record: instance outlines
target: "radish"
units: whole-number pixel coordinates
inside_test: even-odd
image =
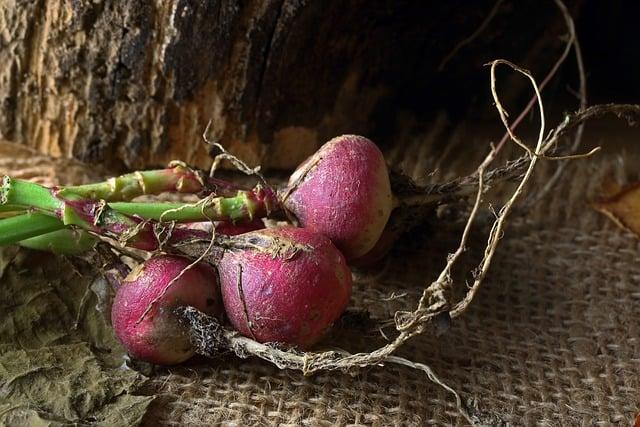
[[[390,216],[393,202],[388,170],[383,155],[374,143],[362,136],[344,135],[333,139],[322,146],[316,153],[301,164],[290,178],[288,186],[281,198],[284,207],[295,216],[301,226],[325,235],[340,249],[349,260],[360,257],[372,249],[380,237]]]
[[[261,342],[278,342],[307,348],[319,340],[344,311],[350,298],[352,282],[351,274],[343,256],[327,237],[306,229],[287,226],[255,231],[239,236],[247,243],[246,249],[229,250],[223,255],[218,267],[224,305],[229,320],[240,333]]]
[[[265,228],[264,224],[261,219],[258,218],[251,221],[234,223],[227,221],[221,221],[216,224],[216,232],[229,236],[233,236],[246,233],[248,232]]]
[[[112,308],[112,322],[116,336],[132,357],[157,364],[167,365],[180,363],[190,358],[194,353],[186,327],[180,323],[171,310],[179,306],[186,305],[193,306],[205,313],[221,318],[222,310],[216,278],[215,270],[206,264],[200,263],[185,271],[191,262],[188,258],[176,256],[163,255],[150,258],[131,272],[123,281],[116,294]]]

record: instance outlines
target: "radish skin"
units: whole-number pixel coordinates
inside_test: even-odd
[[[327,237],[302,228],[282,227],[255,231],[241,235],[248,241],[260,244],[266,242],[261,249],[253,248],[226,252],[218,265],[223,300],[228,319],[240,333],[261,342],[277,342],[307,348],[319,340],[344,311],[350,298],[352,282],[351,273],[344,258]]]
[[[222,309],[216,277],[215,270],[206,264],[200,263],[187,270],[166,289],[172,280],[192,262],[187,258],[175,256],[162,255],[150,258],[131,272],[122,282],[114,300],[112,308],[112,322],[116,336],[132,357],[161,365],[170,365],[180,363],[194,355],[187,328],[179,322],[173,313],[173,309],[179,306],[192,306],[207,314],[222,318]]]
[[[372,249],[380,237],[390,216],[393,203],[388,171],[383,155],[375,144],[366,138],[354,135],[343,135],[328,142],[298,168],[291,177],[283,201],[284,207],[297,218],[301,226],[325,235],[342,251],[348,260],[354,259],[364,255]]]
[[[265,228],[265,226],[261,219],[258,218],[251,221],[245,222],[241,222],[233,223],[226,221],[221,221],[216,224],[216,232],[229,236],[233,236]]]

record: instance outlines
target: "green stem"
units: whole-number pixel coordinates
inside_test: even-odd
[[[34,183],[4,177],[0,189],[0,205],[16,205],[31,209],[35,209],[41,211],[40,217],[48,218],[49,224],[54,224],[53,229],[37,229],[36,224],[28,222],[23,224],[18,221],[15,226],[19,231],[11,230],[6,226],[7,232],[0,244],[9,244],[62,228],[65,225],[73,225],[100,235],[118,240],[121,244],[149,251],[158,249],[159,243],[159,236],[166,236],[169,244],[195,238],[202,238],[203,233],[196,230],[173,230],[172,225],[165,225],[130,217],[113,209],[103,201],[97,201],[85,198],[67,191],[63,196],[59,190],[46,188]],[[25,230],[21,230],[21,226],[25,226]],[[13,231],[15,235],[8,232]]]
[[[0,205],[0,213],[11,212],[18,212],[26,210],[23,207],[11,205]]]
[[[181,203],[149,203],[115,202],[108,204],[88,199],[67,190],[48,189],[37,184],[5,177],[0,192],[0,204],[37,209],[58,217],[67,225],[75,225],[98,233],[100,224],[116,224],[133,226],[138,223],[127,216],[135,215],[143,219],[171,221],[230,220],[228,221],[250,220],[268,215],[272,211],[275,195],[271,190],[258,187],[250,191],[238,191],[234,197],[218,197],[206,199],[197,204]]]
[[[152,224],[142,224],[137,220],[115,211],[103,202],[87,199],[69,192],[63,196],[58,189],[50,189],[28,181],[15,180],[5,176],[0,187],[0,205],[15,205],[38,210],[61,221],[63,225],[73,225],[106,236],[118,239],[123,239],[135,246],[144,249],[152,248],[156,244]],[[45,230],[37,234],[43,234],[52,230]],[[9,243],[16,243],[15,238]],[[37,235],[33,233],[30,237]]]
[[[221,197],[208,199],[196,204],[154,202],[150,203],[120,202],[109,203],[110,207],[114,210],[127,215],[136,215],[142,218],[160,221],[170,221],[185,222],[213,220],[218,221],[249,221],[268,214],[268,209],[261,200],[255,198],[253,192],[239,191],[235,197]]]
[[[54,217],[38,213],[32,212],[0,220],[0,245],[14,244],[23,240],[27,239],[64,228],[64,224]]]
[[[232,183],[204,175],[185,166],[178,165],[171,168],[155,170],[139,171],[111,178],[106,181],[78,186],[67,186],[60,190],[62,194],[69,192],[91,199],[101,199],[109,202],[114,201],[128,201],[142,195],[156,195],[164,192],[195,193],[204,192],[224,196],[233,196],[237,190],[243,189]]]
[[[83,230],[73,229],[64,229],[37,236],[17,242],[20,246],[32,249],[52,252],[58,254],[74,255],[89,251],[97,244],[98,239]]]
[[[15,206],[11,205],[0,205],[0,219],[7,218],[23,214],[29,211],[24,208],[24,207]]]
[[[0,205],[11,208],[15,207],[32,208],[40,209],[45,211],[54,212],[62,207],[63,203],[54,197],[50,189],[31,182],[13,179],[5,175],[2,179],[0,189]]]
[[[0,187],[0,206],[12,205],[36,210],[59,219],[65,225],[73,225],[98,234],[116,239],[123,244],[145,250],[155,250],[158,245],[157,235],[164,229],[172,229],[150,221],[177,221],[228,220],[232,221],[247,220],[268,215],[277,201],[275,193],[269,188],[265,189],[259,186],[250,191],[237,191],[236,196],[227,198],[221,197],[203,199],[199,204],[131,203],[114,203],[110,205],[104,202],[89,199],[66,190],[49,189],[27,181],[15,180],[5,176]],[[186,238],[188,233],[180,231],[180,238]],[[178,237],[178,232],[169,234]]]

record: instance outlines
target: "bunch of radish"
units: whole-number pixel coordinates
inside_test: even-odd
[[[54,250],[65,241],[65,233],[80,233],[91,241],[106,239],[149,252],[150,256],[120,281],[112,307],[112,320],[115,334],[131,356],[157,364],[178,364],[193,355],[188,326],[178,320],[173,310],[181,306],[191,306],[230,325],[241,334],[260,342],[274,342],[306,349],[317,343],[346,309],[351,295],[352,279],[349,263],[365,259],[376,252],[394,204],[386,162],[377,146],[365,137],[347,135],[330,140],[295,170],[286,186],[276,191],[265,183],[249,189],[199,174],[181,165],[165,170],[145,171],[90,185],[49,189],[4,178],[0,196],[0,244],[15,243]],[[203,201],[198,204],[134,203],[129,200],[139,195],[166,191],[199,193]],[[207,248],[216,254],[211,264],[202,257],[186,257],[181,249],[194,242],[209,243]],[[8,221],[24,222],[26,231],[2,240],[2,225]],[[288,225],[265,228],[262,217],[288,218]],[[27,215],[47,217],[48,228],[27,222]],[[48,235],[53,239],[48,246],[43,243]]]

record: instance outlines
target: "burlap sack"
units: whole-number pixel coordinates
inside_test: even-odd
[[[487,425],[631,425],[640,408],[640,342],[639,338],[640,296],[639,242],[635,237],[619,229],[587,206],[607,174],[627,175],[618,161],[607,154],[571,164],[556,190],[534,208],[515,217],[508,226],[488,278],[468,312],[454,322],[444,335],[423,334],[404,345],[398,355],[430,365],[442,380],[462,395],[471,414]],[[335,372],[305,377],[297,372],[280,370],[265,362],[225,356],[215,360],[196,359],[186,365],[147,372],[147,382],[138,374],[118,368],[118,350],[107,360],[102,342],[114,345],[110,338],[99,341],[94,336],[108,333],[108,327],[80,320],[79,332],[61,331],[59,336],[46,333],[55,327],[43,321],[0,328],[0,400],[0,419],[11,426],[30,421],[124,424],[165,425],[255,425],[292,426],[303,425],[464,425],[450,394],[428,380],[422,372],[390,365],[367,368],[349,374]],[[384,342],[384,327],[378,327],[397,310],[415,306],[423,285],[440,271],[447,253],[456,247],[460,229],[451,224],[433,225],[420,229],[395,250],[385,265],[372,272],[358,274],[353,301],[354,309],[367,309],[373,321],[353,319],[337,327],[330,342],[352,351],[371,349]],[[62,403],[53,404],[50,396],[28,387],[29,383],[56,378],[46,371],[54,368],[37,359],[19,375],[8,368],[7,354],[14,354],[12,367],[25,362],[15,355],[20,340],[10,333],[18,330],[32,338],[25,346],[52,353],[62,345],[77,345],[90,368],[100,372],[91,378],[95,383],[72,386],[73,371],[65,368],[68,361],[58,359],[58,367],[67,386],[58,396]],[[390,158],[410,172],[469,170],[475,165],[472,147],[485,148],[484,136],[477,134],[471,139],[458,138],[465,156],[428,138],[401,152],[388,153]],[[31,302],[19,301],[17,290],[44,284],[37,271],[55,271],[45,263],[25,273],[29,255],[22,254],[20,259],[0,268],[0,302],[4,319],[20,320],[12,314]],[[76,298],[84,297],[86,313],[95,311],[95,296],[83,296],[77,280],[69,273],[53,279],[59,300],[69,302],[66,308],[44,306],[60,314],[63,327],[91,314],[79,314],[79,301],[62,295],[65,283],[70,285]],[[467,266],[472,266],[485,237],[479,232],[470,248]],[[543,182],[553,168],[544,164],[535,181]],[[1,162],[5,172],[16,173],[10,160]]]

